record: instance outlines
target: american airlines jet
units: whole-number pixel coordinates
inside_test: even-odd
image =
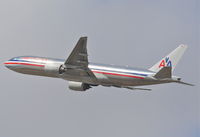
[[[146,69],[139,69],[119,66],[98,64],[94,63],[89,63],[88,59],[87,46],[86,48],[87,42],[87,37],[81,37],[73,50],[67,59],[67,60],[58,59],[41,57],[31,56],[25,56],[15,57],[9,60],[4,63],[6,67],[12,70],[20,73],[34,75],[50,77],[56,78],[60,78],[69,81],[69,88],[72,90],[81,91],[85,91],[90,88],[96,86],[100,85],[109,87],[113,86],[114,87],[131,89],[132,90],[152,90],[145,88],[138,88],[137,86],[151,85],[175,82],[180,84],[193,85],[188,83],[182,82],[180,77],[174,76],[173,77],[172,73],[187,47],[186,45],[180,45],[172,52],[150,68]]]

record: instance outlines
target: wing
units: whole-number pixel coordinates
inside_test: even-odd
[[[126,88],[132,90],[140,90],[151,91],[151,89],[145,88],[137,88],[129,86],[125,87],[122,88]]]
[[[64,64],[69,68],[71,67],[69,66],[75,66],[81,68],[87,68],[88,66],[88,57],[86,45],[87,45],[87,37],[81,37],[73,50],[68,58],[65,62]]]
[[[119,86],[113,85],[113,87],[122,88],[124,88],[132,90],[138,90],[151,91],[151,89],[145,88],[138,88],[131,86]]]
[[[87,44],[87,37],[81,37],[77,43],[75,47],[71,53],[66,61],[65,60],[64,66],[66,70],[66,72],[68,72],[74,75],[79,76],[88,76],[92,77],[96,79],[96,78],[93,73],[92,73],[88,67],[89,62],[88,61],[87,46],[86,48]]]

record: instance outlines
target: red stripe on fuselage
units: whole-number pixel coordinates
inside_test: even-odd
[[[44,65],[33,64],[27,63],[13,62],[7,62],[3,64],[11,64],[22,65],[35,66],[40,67],[44,67]]]
[[[144,77],[135,76],[122,74],[118,74],[114,73],[106,72],[95,71],[93,70],[92,72],[103,74],[109,75],[113,75],[127,77],[136,78],[140,79],[144,79]]]

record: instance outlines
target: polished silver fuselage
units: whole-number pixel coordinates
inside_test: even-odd
[[[134,68],[117,66],[113,65],[107,65],[91,63],[87,66],[94,75],[96,77],[94,78],[84,74],[80,76],[80,70],[76,70],[79,72],[69,70],[62,74],[59,74],[59,69],[62,64],[64,64],[65,60],[41,57],[29,56],[22,56],[20,57],[13,58],[8,61],[4,63],[8,68],[12,70],[20,73],[34,75],[52,77],[57,78],[61,78],[66,80],[73,81],[81,82],[93,85],[114,86],[118,87],[125,86],[134,86],[149,85],[154,84],[167,83],[171,81],[159,81],[157,80],[152,76],[156,74],[155,73],[151,71],[142,69],[138,69]]]
[[[12,70],[20,73],[34,75],[50,77],[59,78],[69,81],[69,89],[77,91],[84,91],[98,85],[107,86],[112,86],[121,88],[125,88],[133,90],[137,89],[138,90],[150,90],[152,89],[140,88],[135,88],[135,86],[149,85],[174,82],[181,84],[190,85],[190,86],[193,84],[182,82],[180,77],[172,76],[172,72],[185,51],[187,47],[186,45],[180,45],[168,55],[163,58],[149,69],[141,69],[111,65],[107,65],[99,64],[89,63],[87,49],[87,37],[81,37],[66,60],[50,58],[30,56],[26,56],[16,57],[9,60],[4,63],[6,67]]]

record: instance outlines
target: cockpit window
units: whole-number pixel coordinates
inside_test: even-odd
[[[16,57],[9,60],[13,61],[11,60],[15,61],[13,60],[18,60],[18,58]]]

